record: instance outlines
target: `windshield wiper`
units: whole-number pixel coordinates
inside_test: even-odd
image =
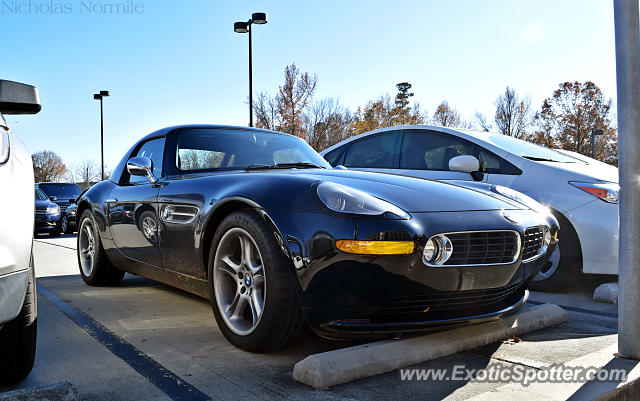
[[[279,163],[271,165],[261,164],[257,164],[251,165],[246,167],[245,170],[251,170],[272,169],[278,169],[301,168],[326,168],[312,163],[304,162],[297,162],[295,163]]]
[[[538,161],[553,162],[559,162],[559,161],[551,159],[538,157],[530,156],[522,156],[523,158],[534,161]]]

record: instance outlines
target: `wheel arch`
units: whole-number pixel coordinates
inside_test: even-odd
[[[236,211],[244,209],[252,209],[259,213],[261,217],[271,225],[275,233],[280,236],[279,244],[289,259],[289,254],[285,247],[282,234],[275,223],[264,209],[256,202],[248,198],[236,196],[232,196],[223,199],[215,203],[214,207],[210,210],[203,226],[200,245],[201,245],[203,268],[207,275],[207,267],[209,260],[211,249],[210,245],[218,226],[226,216]]]
[[[560,227],[558,238],[562,241],[563,234],[563,230],[571,235],[575,239],[577,247],[575,255],[577,258],[579,269],[578,273],[582,272],[582,267],[583,261],[581,244],[580,239],[574,227],[568,218],[562,213],[556,209],[550,208],[551,211],[554,216],[558,220]]]

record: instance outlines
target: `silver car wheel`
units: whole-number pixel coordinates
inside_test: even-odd
[[[552,263],[548,268],[544,268],[536,274],[532,281],[540,281],[545,280],[551,277],[557,271],[560,260],[560,251],[559,246],[556,246],[547,263]]]
[[[242,336],[247,335],[254,331],[260,321],[263,311],[266,294],[265,274],[262,257],[255,241],[248,232],[243,229],[236,227],[227,231],[220,240],[216,250],[213,269],[214,275],[214,288],[217,307],[227,327],[236,334]]]
[[[96,246],[94,233],[92,225],[88,220],[79,234],[80,235],[79,242],[80,250],[79,248],[82,273],[87,277],[90,276],[93,270],[93,265],[94,263]]]
[[[156,222],[153,218],[149,216],[144,216],[142,223],[142,229],[143,233],[148,240],[152,242],[157,242],[157,232],[158,230]]]

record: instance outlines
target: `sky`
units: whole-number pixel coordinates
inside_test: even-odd
[[[412,84],[413,99],[431,114],[443,99],[469,121],[477,111],[493,118],[495,98],[509,85],[521,95],[529,95],[536,110],[562,81],[594,81],[608,97],[616,99],[613,0],[503,0],[399,1],[355,0],[295,1],[137,0],[0,0],[0,25],[2,33],[0,78],[33,84],[39,88],[43,109],[36,116],[6,116],[10,126],[32,152],[49,149],[59,154],[68,166],[86,159],[100,160],[99,104],[91,95],[100,90],[109,90],[112,95],[104,100],[105,163],[112,168],[137,139],[164,126],[189,123],[248,125],[248,35],[233,32],[233,21],[248,21],[252,12],[267,12],[268,24],[253,27],[253,91],[275,94],[283,80],[284,67],[294,62],[301,69],[319,77],[315,99],[334,96],[353,110],[386,93],[394,96],[396,83],[406,81]],[[120,3],[122,12],[113,12],[112,5]]]

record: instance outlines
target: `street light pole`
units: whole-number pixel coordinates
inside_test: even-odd
[[[109,91],[105,91],[103,90],[98,93],[93,95],[93,98],[100,101],[100,133],[101,155],[101,180],[105,180],[104,171],[104,146],[103,142],[104,135],[103,112],[103,98],[109,96]]]
[[[640,44],[639,5],[638,0],[614,0],[615,44],[616,56],[618,133],[619,175],[619,220],[620,224],[619,247],[619,259],[618,354],[625,358],[640,359],[640,247],[635,246],[640,234],[640,185],[637,178],[640,174],[640,133]]]
[[[253,112],[252,89],[252,31],[251,24],[267,24],[267,17],[266,13],[253,13],[252,18],[245,22],[234,22],[234,31],[237,33],[249,33],[249,126],[253,128]]]
[[[249,126],[253,128],[253,117],[252,86],[252,31],[251,24],[248,24],[249,48],[249,59],[248,57],[249,63],[249,109],[250,113],[249,117]]]

